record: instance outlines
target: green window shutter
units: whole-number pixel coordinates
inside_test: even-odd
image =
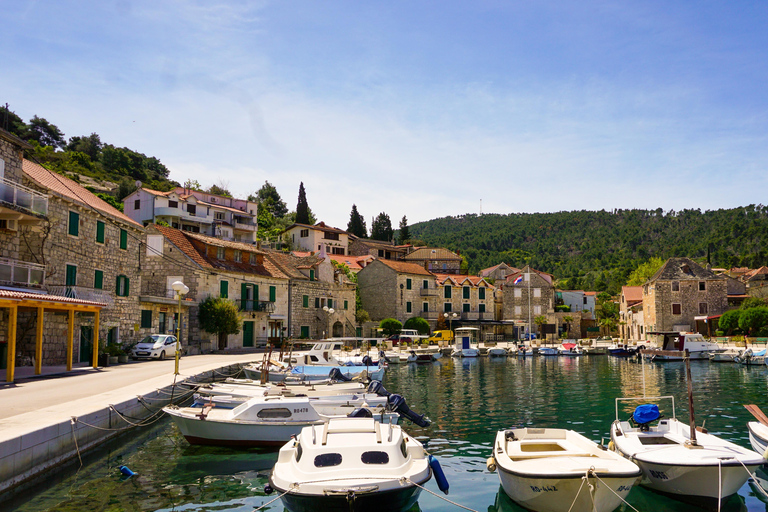
[[[344,300],[344,310],[348,310],[348,300]]]
[[[151,328],[152,326],[152,311],[150,310],[142,310],[141,313],[141,328]]]
[[[468,286],[464,286],[463,289],[463,298],[465,299],[469,299],[470,297],[470,289]]]
[[[310,335],[309,326],[301,326],[300,333],[301,338],[309,338]]]
[[[105,239],[105,226],[104,222],[100,221],[97,221],[96,228],[96,242],[99,243],[104,243]]]
[[[479,299],[484,301],[486,293],[485,287],[480,287],[478,291],[479,293]]]
[[[246,311],[248,310],[248,283],[241,283],[240,309]]]
[[[77,278],[77,267],[72,265],[66,265],[66,286],[70,287],[71,286],[76,286]]]
[[[254,285],[254,294],[253,296],[255,305],[258,305],[259,297],[259,287],[258,285]]]
[[[222,280],[220,283],[220,296],[223,298],[228,298],[228,281]]]
[[[333,307],[333,299],[330,299],[329,297],[328,302],[328,307],[329,309]]]
[[[452,294],[451,286],[447,285],[444,288],[444,298],[448,299],[451,298]]]
[[[463,306],[463,312],[470,312],[470,304],[468,303],[464,303]]]
[[[120,231],[120,249],[126,250],[128,245],[128,234],[126,230],[122,229]]]
[[[101,270],[97,270],[95,271],[94,282],[94,288],[97,289],[103,289],[103,271]]]
[[[309,274],[309,279],[310,281],[314,281],[315,279],[315,271],[312,269],[310,269]]]
[[[274,286],[270,286],[269,289],[269,301],[271,302],[275,302],[276,300],[276,287]]]
[[[130,281],[128,277],[126,276],[122,276],[124,277],[125,285],[125,291],[124,296],[129,296],[130,292]]]
[[[429,312],[429,306],[428,302],[424,302],[422,311],[425,312]]]
[[[79,236],[79,214],[75,212],[69,211],[69,222],[68,231],[69,235],[75,236],[75,237]]]
[[[479,311],[480,313],[484,313],[485,311],[485,304],[479,304]]]
[[[320,301],[319,297],[316,297],[315,300],[315,308],[320,308]]]
[[[411,313],[412,311],[412,306],[411,302],[406,302],[406,311],[407,313]]]
[[[308,295],[303,295],[302,300],[302,304],[304,308],[308,308],[309,300],[309,299]]]
[[[407,278],[406,281],[406,288],[407,290],[411,290],[412,288],[412,280],[409,278]]]

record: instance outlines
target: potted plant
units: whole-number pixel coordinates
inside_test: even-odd
[[[105,352],[109,357],[109,364],[114,365],[118,364],[119,360],[119,356],[124,354],[122,347],[118,344],[114,343],[111,343],[106,346]]]

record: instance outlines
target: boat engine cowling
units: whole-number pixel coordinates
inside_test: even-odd
[[[369,409],[365,408],[357,408],[347,415],[347,417],[358,418],[373,418],[373,413]]]
[[[366,392],[374,394],[384,397],[388,397],[392,394],[386,390],[381,382],[377,380],[373,380],[369,385]]]
[[[365,366],[375,366],[373,361],[369,355],[366,355],[362,357],[362,365]]]
[[[420,415],[411,410],[406,403],[405,398],[397,394],[391,394],[388,398],[388,404],[392,411],[396,412],[401,417],[409,420],[415,424],[422,427],[426,427],[430,425],[431,421],[423,415]]]
[[[339,368],[332,368],[329,373],[329,379],[334,381],[343,382],[347,382],[352,381],[350,377],[346,376],[341,372]]]

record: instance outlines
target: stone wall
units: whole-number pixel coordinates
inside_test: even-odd
[[[695,317],[719,315],[726,311],[728,307],[727,298],[727,284],[725,279],[690,279],[677,281],[679,289],[672,292],[672,281],[657,280],[648,287],[648,292],[644,291],[643,310],[647,313],[646,324],[649,330],[662,331],[685,330],[690,331],[696,328]],[[680,304],[680,314],[673,314],[673,304]],[[699,290],[699,282],[705,282],[705,290]],[[706,304],[706,311],[700,310],[700,304]]]
[[[535,317],[541,315],[550,315],[554,313],[554,288],[544,279],[534,272],[530,272],[531,279],[530,288],[526,280],[515,285],[510,280],[503,288],[503,320],[513,320],[517,323],[527,324],[530,317],[532,324]],[[537,288],[540,292],[540,297],[534,296]],[[529,289],[530,291],[530,305],[531,309],[529,317]],[[540,306],[540,312],[536,313],[536,306]],[[535,330],[535,324],[530,329]],[[518,306],[521,311],[516,312]]]
[[[394,318],[398,315],[397,307],[399,296],[397,290],[399,282],[396,272],[381,262],[375,260],[358,272],[358,285],[363,309],[367,311],[372,321],[379,321],[386,318]]]
[[[299,338],[301,334],[301,326],[309,326],[309,334],[312,339],[322,339],[324,332],[326,338],[334,335],[333,324],[341,324],[341,333],[335,333],[341,336],[355,336],[355,285],[296,279],[291,281],[291,299],[288,336],[292,338]],[[329,314],[321,308],[327,304],[328,298],[332,298],[332,307],[335,313]],[[307,296],[307,307],[303,306],[303,296]],[[345,299],[347,303],[347,310],[343,309]],[[316,299],[319,299],[319,307],[316,307]]]
[[[4,161],[4,176],[7,180],[21,184],[23,175],[22,166],[23,151],[17,144],[13,143],[1,136],[0,137],[0,159]]]

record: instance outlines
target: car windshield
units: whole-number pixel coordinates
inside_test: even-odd
[[[166,336],[162,335],[153,335],[143,338],[140,343],[154,344],[155,342],[163,340]]]

